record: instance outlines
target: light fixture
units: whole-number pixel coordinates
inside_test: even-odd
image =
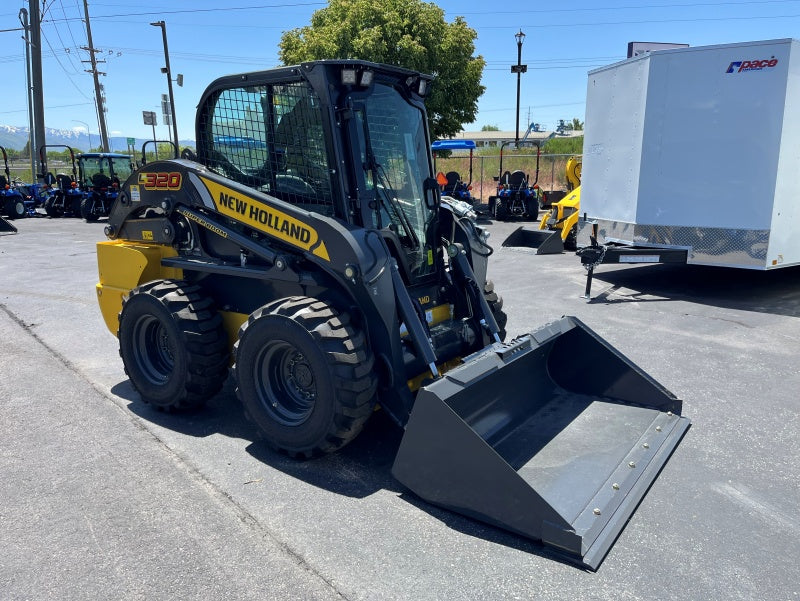
[[[341,83],[344,85],[356,85],[356,70],[352,68],[343,68],[341,74]]]

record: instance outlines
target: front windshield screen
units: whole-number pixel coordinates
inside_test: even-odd
[[[80,162],[83,175],[83,180],[82,185],[85,187],[108,187],[115,183],[119,185],[127,179],[131,174],[131,162],[129,157],[116,157],[100,156],[98,157],[81,157]]]
[[[366,123],[368,144],[372,154],[364,164],[370,173],[367,179],[368,188],[374,188],[378,198],[378,210],[374,217],[376,227],[390,227],[400,236],[404,243],[413,275],[418,277],[433,271],[433,252],[427,241],[427,232],[434,214],[425,199],[424,180],[431,175],[423,113],[404,99],[394,88],[379,84],[366,100]],[[359,120],[365,119],[357,113]]]

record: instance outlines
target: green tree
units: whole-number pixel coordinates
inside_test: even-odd
[[[488,125],[488,124],[482,126],[481,131],[500,131],[498,126],[496,125]]]
[[[286,66],[310,60],[344,58],[359,59],[395,65],[435,75],[436,79],[426,100],[431,136],[435,139],[452,136],[461,130],[463,123],[473,122],[477,112],[477,101],[485,88],[479,84],[485,62],[481,55],[473,56],[476,32],[470,28],[462,17],[456,17],[452,23],[446,23],[443,10],[434,4],[415,0],[330,0],[328,6],[313,13],[310,25],[283,33],[280,43],[279,57]]]
[[[573,118],[573,119],[570,125],[572,130],[578,131],[582,131],[584,128],[584,123],[582,122],[577,118]]]

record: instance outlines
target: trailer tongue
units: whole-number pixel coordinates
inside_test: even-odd
[[[680,412],[683,403],[574,317],[566,317],[507,344],[497,344],[468,358],[463,365],[420,390],[392,470],[395,477],[426,501],[540,541],[563,552],[571,560],[596,569],[691,424]]]

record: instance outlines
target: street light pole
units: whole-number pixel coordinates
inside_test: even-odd
[[[168,89],[172,127],[175,147],[178,152],[179,150],[178,133],[177,129],[174,98],[169,57],[165,21],[151,22],[151,26],[161,27],[166,67],[161,69],[166,75],[168,83]]]
[[[74,119],[71,121],[79,123],[85,126],[86,126],[87,134],[89,142],[89,151],[90,153],[92,149],[91,144],[91,135],[88,123],[84,122],[80,120],[74,120]]]
[[[512,73],[517,73],[516,116],[515,145],[519,143],[519,124],[520,102],[520,92],[521,74],[527,72],[527,65],[521,64],[522,45],[525,37],[525,35],[521,30],[514,36],[517,42],[518,54],[518,60],[516,65],[512,65],[511,69]]]

